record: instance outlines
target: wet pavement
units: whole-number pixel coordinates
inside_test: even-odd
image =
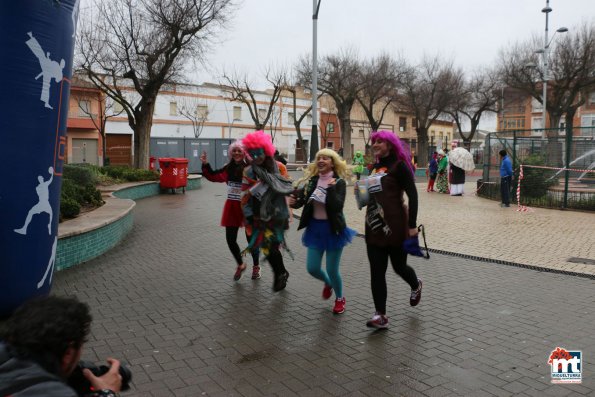
[[[246,276],[236,283],[232,279],[235,267],[219,222],[226,186],[204,181],[202,188],[185,194],[163,195],[137,201],[134,230],[120,245],[97,259],[56,274],[53,293],[75,295],[90,304],[94,318],[91,337],[82,358],[99,362],[110,355],[127,361],[133,372],[133,386],[124,396],[502,396],[594,395],[595,391],[594,279],[536,270],[451,255],[433,254],[429,261],[411,257],[410,263],[425,282],[421,304],[413,309],[408,303],[409,287],[390,270],[388,274],[388,330],[374,332],[364,325],[373,313],[368,264],[362,237],[344,250],[341,268],[347,302],[345,314],[332,315],[332,301],[321,300],[322,283],[305,273],[305,254],[295,220],[287,237],[296,260],[285,259],[290,275],[286,291],[272,293],[272,273],[265,263],[262,279],[255,281]],[[557,245],[557,250],[571,250],[574,236],[563,232],[555,240],[530,234],[542,226],[561,223],[588,231],[594,215],[568,212],[550,215],[542,209],[529,214],[500,209],[496,203],[471,196],[449,197],[421,192],[420,222],[426,224],[430,247],[473,257],[488,257],[486,252],[506,252],[505,261],[536,266],[544,264],[542,257],[520,255],[530,238],[539,241],[541,247]],[[548,355],[557,347],[583,351],[583,384],[551,385]],[[445,226],[462,218],[475,231],[463,236],[448,233]],[[349,225],[360,228],[364,213],[349,208],[345,208]],[[501,230],[515,230],[499,241]],[[577,255],[592,255],[591,245]],[[524,222],[531,226],[517,230],[513,227]]]

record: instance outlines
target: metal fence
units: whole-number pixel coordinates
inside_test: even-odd
[[[513,161],[514,179],[512,197],[516,198],[520,171],[523,171],[520,186],[520,204],[524,206],[577,209],[582,210],[595,211],[595,127],[577,127],[567,136],[565,130],[522,130],[490,133],[486,138],[483,150],[483,176],[478,182],[478,196],[494,199],[500,199],[500,160],[499,151],[505,149]]]

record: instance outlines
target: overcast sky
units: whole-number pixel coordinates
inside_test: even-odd
[[[509,43],[528,38],[533,34],[545,35],[545,14],[540,11],[546,4],[546,0],[322,0],[318,19],[318,53],[321,57],[342,47],[353,46],[364,57],[372,57],[383,51],[393,54],[401,53],[411,61],[419,60],[424,53],[431,55],[439,54],[468,69],[493,63],[499,49]],[[222,37],[223,41],[209,57],[212,69],[196,75],[197,82],[210,81],[216,82],[222,68],[253,74],[256,81],[264,65],[271,64],[293,65],[298,56],[312,52],[312,0],[243,0],[234,19]],[[583,21],[595,21],[595,0],[550,0],[550,6],[553,10],[549,15],[550,36],[557,28],[564,26],[570,29]]]

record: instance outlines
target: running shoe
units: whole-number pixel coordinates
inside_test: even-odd
[[[253,266],[252,274],[251,278],[253,279],[251,280],[256,280],[261,278],[260,266],[258,265],[254,265],[256,266]]]
[[[418,278],[418,281],[419,285],[417,290],[413,290],[411,291],[410,300],[410,304],[411,306],[415,306],[419,303],[421,299],[422,287],[422,280]]]
[[[372,318],[372,319],[367,322],[366,324],[368,327],[380,329],[384,329],[388,328],[388,319],[386,316],[376,312]]]
[[[342,314],[345,310],[345,305],[346,301],[344,297],[342,298],[337,298],[335,301],[334,307],[333,309],[333,313],[338,314]]]
[[[332,286],[325,284],[322,293],[322,297],[324,300],[328,300],[332,295]]]
[[[233,279],[236,281],[240,280],[244,271],[246,270],[247,266],[247,265],[243,263],[243,264],[237,266]]]

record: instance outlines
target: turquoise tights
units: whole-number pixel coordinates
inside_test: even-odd
[[[326,250],[326,272],[322,268],[322,258],[325,251],[314,248],[307,248],[307,270],[309,274],[331,286],[335,292],[336,298],[342,298],[342,280],[339,271],[340,260],[342,253],[342,249],[332,250]]]

